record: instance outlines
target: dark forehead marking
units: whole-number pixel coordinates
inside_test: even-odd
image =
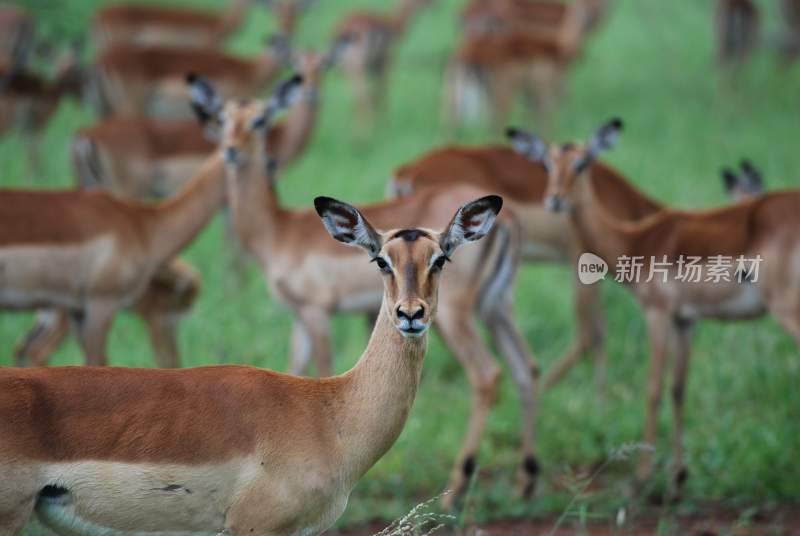
[[[390,239],[401,238],[408,242],[413,242],[417,240],[421,237],[428,238],[432,238],[429,233],[419,229],[404,229],[398,231],[391,236]]]
[[[572,142],[567,142],[562,144],[562,150],[567,151],[569,151],[575,148],[575,144]]]

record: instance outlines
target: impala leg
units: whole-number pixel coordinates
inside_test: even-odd
[[[466,434],[452,470],[447,487],[450,492],[443,499],[444,508],[451,508],[459,495],[466,487],[476,468],[476,456],[487,418],[494,402],[501,371],[481,339],[471,317],[466,317],[455,311],[448,310],[440,305],[437,320],[437,326],[446,344],[465,369],[472,391],[472,407]]]
[[[488,85],[490,103],[491,107],[492,127],[495,132],[503,132],[506,126],[511,108],[514,98],[514,89],[510,83],[500,77],[492,76]]]
[[[687,476],[683,458],[683,437],[685,393],[693,331],[693,326],[689,323],[676,323],[675,327],[677,344],[673,374],[672,396],[673,406],[673,459],[671,481],[671,493],[675,498],[679,497],[681,487]]]
[[[86,358],[87,365],[94,366],[103,366],[107,364],[106,344],[108,335],[117,307],[106,304],[90,304],[83,315],[76,317],[80,344]]]
[[[535,450],[536,396],[536,380],[539,372],[535,357],[520,332],[508,304],[487,317],[487,323],[496,344],[509,366],[520,397],[522,424],[522,462],[517,473],[517,483],[519,494],[527,498],[534,491],[539,471],[539,465]]]
[[[636,474],[637,484],[641,485],[651,476],[657,432],[658,414],[661,400],[669,335],[671,319],[666,312],[658,309],[649,309],[646,314],[647,318],[651,357],[651,367],[648,379],[646,417],[644,431],[644,443],[652,447],[641,452]]]
[[[292,342],[292,351],[291,374],[301,375],[307,372],[309,362],[313,358],[316,365],[318,377],[327,377],[333,374],[330,334],[330,317],[326,311],[315,309],[308,309],[301,312],[296,319],[293,327]]]
[[[605,392],[607,356],[603,347],[604,329],[604,323],[599,302],[599,287],[595,285],[586,285],[579,282],[576,277],[576,284],[574,289],[575,309],[578,335],[566,353],[553,364],[544,376],[541,387],[546,390],[558,383],[564,376],[580,359],[586,352],[594,350],[596,358],[596,381],[601,398],[604,397]]]
[[[147,328],[152,347],[154,352],[156,363],[159,368],[180,368],[180,360],[177,339],[177,330],[180,319],[180,315],[173,313],[165,313],[151,311],[141,315]]]
[[[61,310],[44,310],[38,311],[34,326],[26,335],[23,341],[15,350],[15,360],[16,366],[45,366],[49,357],[57,350],[69,333],[69,315]]]
[[[357,127],[356,132],[358,137],[365,137],[371,131],[373,124],[372,88],[370,86],[370,82],[366,73],[360,71],[351,73],[350,79],[354,94],[357,117]]]

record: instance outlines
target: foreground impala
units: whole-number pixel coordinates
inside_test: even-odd
[[[333,315],[349,312],[374,312],[379,307],[381,287],[370,268],[360,263],[352,250],[331,243],[321,230],[312,211],[282,207],[268,165],[270,158],[265,150],[264,136],[270,120],[269,107],[258,101],[232,101],[223,106],[210,87],[193,92],[203,99],[195,101],[209,119],[207,128],[221,128],[221,143],[227,164],[229,205],[232,212],[233,226],[245,249],[261,263],[270,292],[295,315],[291,371],[303,374],[313,358],[320,376],[332,374],[330,321]],[[517,220],[507,216],[500,219],[485,244],[462,248],[442,281],[443,296],[437,314],[437,327],[444,340],[465,369],[472,389],[473,403],[467,434],[452,470],[447,501],[453,501],[475,470],[478,446],[496,394],[501,371],[478,331],[478,320],[483,320],[510,368],[520,394],[522,409],[522,459],[517,476],[521,492],[531,492],[539,469],[534,453],[535,367],[531,353],[516,325],[510,301],[519,252]],[[410,198],[363,207],[364,215],[381,227],[419,223],[432,228],[444,227],[443,215],[455,211],[460,204],[487,191],[465,185],[423,192]],[[399,269],[380,257],[376,262],[386,274]],[[421,237],[408,233],[405,240],[412,242]],[[440,258],[435,261],[441,265],[446,259]]]
[[[623,125],[618,119],[602,126],[586,144],[547,145],[534,135],[512,130],[510,134],[516,147],[548,170],[547,206],[556,211],[566,211],[576,234],[587,250],[603,258],[634,294],[645,312],[651,347],[651,361],[644,440],[652,446],[656,443],[657,420],[668,349],[676,350],[672,391],[673,411],[673,457],[670,483],[672,491],[677,492],[688,474],[683,464],[683,425],[684,397],[694,323],[701,319],[735,320],[750,319],[769,313],[800,343],[800,212],[800,191],[788,191],[766,194],[720,209],[693,212],[666,209],[638,221],[625,220],[603,203],[597,191],[601,186],[586,177],[591,173],[591,164],[598,154],[612,146]],[[637,471],[637,483],[643,483],[652,474],[652,451],[642,453]],[[639,276],[632,270],[636,257],[644,264]]]
[[[181,370],[89,368],[0,369],[0,456],[3,478],[0,488],[0,534],[18,535],[34,510],[45,525],[63,534],[127,533],[265,535],[319,535],[343,513],[350,493],[361,476],[392,446],[402,429],[416,395],[427,345],[427,332],[436,312],[439,281],[446,260],[463,244],[480,239],[489,232],[503,201],[495,195],[464,204],[443,231],[414,228],[378,232],[356,208],[330,198],[317,197],[314,205],[327,230],[337,241],[364,249],[383,279],[383,294],[378,317],[367,347],[355,367],[343,375],[322,379],[308,379],[242,366],[223,366]]]

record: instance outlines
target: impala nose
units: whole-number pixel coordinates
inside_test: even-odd
[[[428,326],[426,319],[426,307],[421,303],[417,301],[404,303],[398,306],[395,311],[397,319],[397,327],[404,336],[411,337],[420,336],[427,330]]]
[[[236,164],[238,161],[238,152],[236,148],[232,147],[227,147],[224,152],[224,157],[225,161],[229,164]]]
[[[549,210],[555,212],[560,212],[565,208],[565,204],[561,197],[557,195],[549,195],[545,200],[545,207]]]

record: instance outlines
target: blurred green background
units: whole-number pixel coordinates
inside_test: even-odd
[[[779,71],[774,51],[763,48],[735,81],[718,73],[713,63],[712,4],[709,0],[612,0],[608,18],[591,39],[572,73],[554,125],[557,139],[584,138],[602,121],[617,114],[627,123],[619,145],[606,157],[644,191],[667,204],[690,208],[725,204],[718,168],[747,157],[763,170],[769,190],[797,186],[800,66],[787,72]],[[690,476],[679,512],[690,512],[712,501],[739,508],[800,500],[800,363],[796,346],[771,318],[749,323],[699,325],[688,384],[686,447]],[[513,473],[518,461],[519,416],[515,390],[507,374],[478,458],[480,470],[469,497],[467,516],[471,521],[510,517],[559,515],[575,494],[574,484],[624,444],[640,440],[648,353],[645,325],[637,305],[626,290],[612,283],[603,285],[603,303],[607,312],[610,396],[605,407],[596,403],[591,362],[580,363],[559,386],[541,396],[537,428],[539,453],[544,473],[536,498],[522,501],[513,495]],[[388,110],[368,144],[353,145],[351,98],[343,77],[335,70],[325,80],[320,125],[306,154],[283,174],[279,188],[286,205],[308,206],[313,196],[326,194],[361,204],[379,200],[394,167],[448,141],[439,122],[443,66],[459,35],[455,17],[463,1],[440,0],[419,16],[398,50],[391,80]],[[461,439],[469,409],[468,386],[461,369],[434,334],[415,407],[398,442],[358,485],[339,526],[396,518],[417,503],[440,493]],[[183,321],[180,336],[183,366],[236,362],[282,370],[286,369],[291,316],[268,295],[259,269],[252,262],[242,280],[232,273],[222,217],[217,217],[184,254],[202,272],[203,290],[195,308]],[[520,323],[544,370],[566,349],[573,335],[571,277],[565,266],[524,266],[516,288],[516,308]],[[22,139],[14,133],[0,140],[3,187],[66,188],[73,182],[67,151],[74,129],[93,122],[93,114],[73,101],[64,102],[45,135],[43,173],[30,179]],[[63,39],[87,35],[87,23],[100,0],[32,0],[22,3],[38,17],[39,35]],[[581,513],[602,521],[613,519],[622,504],[635,510],[637,503],[624,497],[632,472],[632,461],[608,462],[596,485],[578,497]],[[321,0],[301,19],[296,43],[302,47],[328,47],[332,25],[349,9],[358,6],[387,9],[389,3],[361,0]],[[114,324],[109,353],[113,365],[147,367],[154,365],[144,328],[137,319],[123,313]],[[336,370],[343,371],[352,366],[366,344],[367,328],[363,317],[338,317],[334,324]],[[231,51],[254,55],[275,24],[263,6],[255,5],[242,30],[229,42]],[[12,364],[12,348],[32,322],[31,314],[5,313],[0,316],[1,365]],[[663,486],[669,454],[670,428],[669,403],[665,398],[656,455],[660,467],[654,487]],[[777,2],[760,1],[765,34],[774,35],[778,26]],[[480,125],[460,133],[462,142],[502,141]],[[77,345],[72,340],[51,363],[59,365],[83,362]],[[521,108],[516,115],[518,125],[536,130]],[[192,2],[212,6],[222,2]]]

